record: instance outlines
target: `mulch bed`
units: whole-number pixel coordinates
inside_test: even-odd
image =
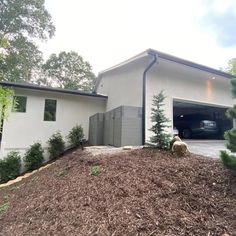
[[[94,157],[80,150],[67,154],[53,165],[16,185],[0,190],[0,205],[7,202],[9,207],[5,212],[0,214],[0,235],[8,236],[21,235],[88,235],[100,236],[107,235],[111,236],[134,235],[147,235],[151,236],[158,235],[202,235],[206,236],[217,235],[236,235],[236,174],[224,169],[219,160],[206,158],[192,154],[185,158],[175,158],[168,153],[150,149],[144,149],[124,152],[119,154],[98,156]],[[97,176],[91,175],[91,167],[98,164],[101,168],[101,173]]]

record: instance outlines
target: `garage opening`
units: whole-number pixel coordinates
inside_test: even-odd
[[[173,126],[178,130],[179,134],[182,138],[189,139],[201,138],[208,139],[224,139],[223,135],[225,131],[230,129],[234,126],[232,120],[227,118],[225,114],[228,107],[221,107],[213,106],[197,103],[193,103],[186,101],[174,100],[173,107]]]

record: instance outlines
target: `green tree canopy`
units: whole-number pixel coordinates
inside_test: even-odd
[[[55,28],[52,23],[51,17],[44,5],[45,4],[44,0],[0,0],[0,41],[7,41],[7,43],[4,47],[0,46],[1,51],[3,51],[4,57],[0,57],[0,74],[5,80],[12,81],[23,81],[21,80],[29,81],[31,76],[32,70],[41,66],[42,56],[36,45],[32,40],[35,39],[45,40],[54,36]]]
[[[34,43],[28,40],[24,37],[23,36],[16,38],[13,40],[9,40],[8,43],[6,56],[2,58],[2,61],[0,58],[0,71],[2,75],[6,81],[30,81],[31,79],[32,70],[37,68],[41,66],[42,62],[42,54]]]
[[[82,57],[78,55],[75,51],[67,52],[63,51],[58,54],[60,55],[52,54],[43,66],[43,70],[46,76],[41,82],[45,85],[63,88],[76,89],[87,91],[91,91],[94,86],[95,76],[92,71],[92,67],[88,62],[84,61]]]
[[[1,10],[0,19],[0,30],[1,34],[5,37],[9,37],[13,38],[24,35],[24,36],[32,38],[43,39],[51,38],[54,34],[55,28],[52,23],[50,14],[49,13],[44,6],[45,2],[44,0],[0,0],[0,12]]]
[[[236,58],[234,58],[230,60],[229,59],[228,66],[226,69],[226,73],[227,72],[233,75],[236,75]]]

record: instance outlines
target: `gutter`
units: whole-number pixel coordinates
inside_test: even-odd
[[[142,102],[142,145],[145,145],[145,141],[146,137],[145,138],[146,123],[146,119],[145,115],[146,111],[146,89],[147,73],[157,61],[158,56],[157,52],[148,52],[148,56],[149,55],[153,57],[153,59],[146,68],[143,73],[143,81]]]

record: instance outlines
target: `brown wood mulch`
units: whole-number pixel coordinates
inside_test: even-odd
[[[236,174],[224,169],[219,160],[201,157],[193,154],[184,158],[175,158],[168,153],[150,149],[143,149],[108,155],[102,155],[94,157],[80,150],[67,154],[53,165],[16,185],[0,189],[0,235],[8,236],[21,235],[102,235],[118,236],[127,235],[146,235],[151,236],[158,235],[236,235]],[[98,164],[102,172],[97,176],[91,175],[91,167]],[[9,207],[1,212],[2,204]]]

